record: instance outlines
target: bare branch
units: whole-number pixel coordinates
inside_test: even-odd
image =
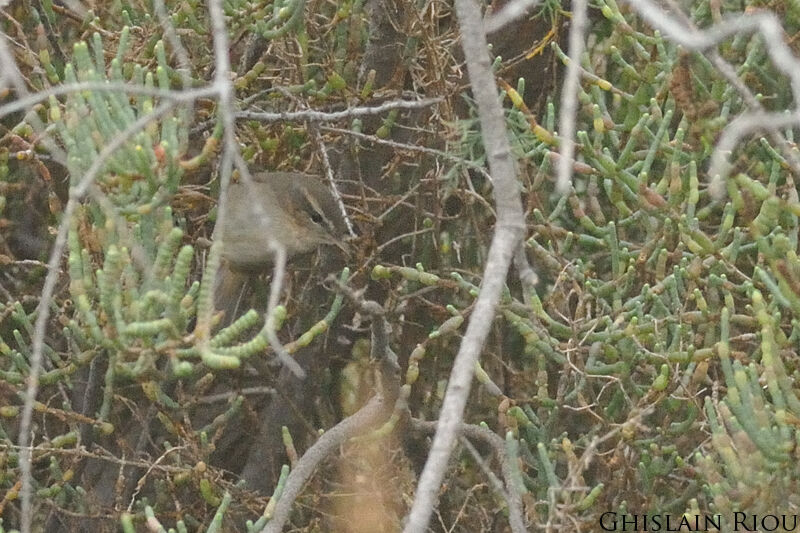
[[[76,186],[70,190],[69,199],[63,213],[58,232],[48,262],[48,269],[37,310],[37,317],[35,322],[29,375],[20,425],[19,444],[21,450],[20,459],[20,467],[22,482],[21,493],[22,509],[21,532],[26,533],[31,532],[32,508],[31,450],[27,443],[32,442],[31,427],[32,414],[39,384],[38,380],[42,365],[45,332],[50,311],[50,305],[58,278],[59,264],[67,239],[70,220],[78,206],[109,158],[131,138],[150,123],[168,113],[175,106],[175,102],[165,102],[152,112],[139,118],[124,131],[118,135],[102,150]]]
[[[314,125],[310,125],[311,132],[315,140],[320,155],[327,180],[331,191],[338,205],[350,236],[355,238],[355,233],[350,219],[345,208],[344,202],[335,181],[332,166],[331,166],[326,147],[318,126]]]
[[[212,23],[213,43],[215,62],[215,71],[214,86],[217,91],[219,116],[223,126],[223,148],[220,161],[220,197],[218,201],[218,222],[224,219],[227,206],[227,190],[230,180],[233,163],[238,150],[235,138],[235,119],[233,113],[233,86],[230,80],[230,63],[228,55],[229,45],[223,10],[220,0],[208,0],[209,16]],[[195,332],[201,353],[209,351],[211,316],[213,312],[213,287],[221,259],[221,243],[216,239],[211,247],[205,271],[202,279],[198,307],[198,317]],[[245,165],[244,170],[245,177],[250,177]]]
[[[511,527],[513,533],[523,533],[527,531],[524,520],[522,499],[516,483],[512,465],[506,452],[505,443],[501,437],[488,429],[481,426],[461,423],[458,429],[459,434],[467,438],[480,441],[491,447],[494,454],[500,463],[506,489],[501,492],[509,507],[509,519]],[[416,431],[429,433],[435,430],[436,422],[421,421],[417,419],[411,419],[411,427]]]
[[[759,111],[744,114],[726,127],[712,157],[709,172],[711,179],[710,187],[712,195],[719,199],[724,193],[724,180],[730,170],[727,161],[728,154],[743,137],[768,125],[769,128],[800,125],[800,63],[784,40],[785,34],[778,18],[772,13],[763,11],[753,14],[748,13],[728,19],[709,28],[700,30],[675,20],[654,3],[649,0],[638,0],[628,4],[652,26],[661,31],[675,42],[693,50],[703,52],[711,49],[723,40],[736,34],[758,32],[766,43],[766,51],[777,68],[790,79],[796,111],[789,113],[764,113]]]
[[[752,133],[763,129],[767,127],[774,128],[795,127],[800,125],[800,112],[788,113],[753,112],[743,114],[731,122],[723,131],[712,155],[709,170],[711,181],[709,185],[710,191],[716,199],[721,199],[725,193],[725,177],[729,174],[731,166],[728,160],[729,156],[742,139]]]
[[[385,145],[400,150],[404,150],[428,154],[434,157],[439,157],[459,165],[463,165],[479,173],[485,178],[491,182],[492,178],[482,165],[455,155],[450,154],[441,150],[414,144],[404,143],[387,139],[383,139],[374,135],[369,135],[349,129],[339,128],[328,126],[321,126],[321,130],[344,134],[379,145]]]
[[[176,55],[180,68],[179,72],[183,88],[185,89],[190,87],[191,80],[190,75],[191,69],[191,65],[188,52],[180,40],[168,14],[163,0],[154,0],[154,9],[161,25],[164,31],[164,35],[167,41],[172,47]]]
[[[356,107],[334,112],[325,112],[310,110],[274,113],[270,112],[263,112],[241,111],[236,113],[235,117],[266,122],[298,121],[319,122],[330,122],[345,119],[379,114],[396,109],[418,109],[431,106],[441,102],[443,98],[427,98],[418,100],[395,100],[373,107]]]
[[[179,102],[193,101],[199,98],[209,97],[215,95],[215,88],[207,87],[177,91],[159,89],[119,82],[93,82],[86,82],[66,83],[19,98],[0,107],[0,117],[29,108],[38,103],[46,101],[52,96],[58,96],[77,92],[90,91],[120,92],[128,94],[137,94],[161,98]]]
[[[578,93],[580,74],[580,60],[585,47],[584,36],[588,21],[586,0],[574,0],[572,4],[573,17],[570,25],[569,44],[569,60],[561,97],[561,106],[559,120],[559,132],[561,147],[559,154],[556,189],[561,194],[567,194],[571,186],[572,163],[575,152],[575,134],[576,116],[579,102]]]
[[[318,441],[299,459],[295,467],[288,476],[282,496],[277,503],[271,520],[261,531],[265,533],[278,533],[282,531],[291,511],[292,506],[305,484],[313,474],[319,464],[338,448],[342,444],[351,438],[376,425],[386,417],[387,405],[382,396],[374,396],[367,404],[354,414],[346,418],[322,435]]]
[[[461,32],[461,41],[467,65],[471,88],[476,100],[489,167],[492,175],[498,222],[492,241],[483,277],[482,287],[452,369],[431,451],[420,478],[415,498],[404,529],[404,533],[422,533],[426,530],[447,465],[454,446],[468,396],[471,388],[475,365],[491,325],[512,257],[522,235],[524,221],[516,177],[516,171],[505,126],[504,114],[499,101],[497,87],[491,72],[486,39],[478,6],[474,0],[456,0],[455,5]]]
[[[285,276],[287,257],[286,248],[275,240],[272,244],[275,258],[272,281],[271,280],[267,311],[265,320],[266,330],[266,334],[270,344],[280,361],[288,368],[300,379],[307,377],[305,372],[281,343],[276,334],[275,327],[274,313],[279,301],[282,288]]]
[[[265,533],[279,533],[287,521],[293,504],[304,486],[321,462],[348,440],[376,426],[387,418],[396,399],[399,388],[399,369],[394,355],[388,345],[388,331],[383,309],[378,303],[361,299],[351,288],[336,281],[337,289],[355,302],[363,313],[371,317],[372,343],[372,357],[378,361],[380,377],[380,390],[360,409],[354,414],[346,418],[324,433],[316,443],[308,449],[298,461],[289,475],[283,492],[275,508],[271,520],[260,532]]]
[[[498,12],[487,18],[484,22],[484,27],[486,34],[491,34],[501,29],[505,26],[526,15],[535,7],[539,5],[540,0],[515,0],[508,3]]]

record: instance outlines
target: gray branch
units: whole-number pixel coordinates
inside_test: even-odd
[[[339,285],[339,290],[359,304],[360,310],[371,317],[372,345],[372,357],[378,361],[380,378],[380,390],[360,409],[354,414],[346,418],[324,433],[316,443],[308,449],[298,461],[287,478],[284,490],[274,509],[274,515],[260,533],[280,533],[289,517],[292,506],[307,482],[315,472],[320,463],[350,439],[361,434],[385,420],[395,403],[399,389],[399,369],[396,358],[388,345],[388,326],[381,306],[374,301],[364,301],[357,297],[348,287]]]
[[[479,440],[490,446],[499,463],[505,486],[501,493],[508,503],[509,513],[509,522],[513,533],[523,533],[527,531],[524,520],[522,496],[515,480],[516,476],[510,458],[506,452],[505,443],[501,437],[490,430],[481,426],[461,423],[458,428],[458,433],[467,439]],[[414,430],[428,433],[434,431],[436,427],[436,422],[423,421],[411,418],[411,426]]]
[[[663,11],[659,6],[649,0],[629,1],[629,5],[647,21],[652,27],[662,32],[673,41],[691,50],[702,52],[710,50],[723,40],[736,34],[757,32],[765,40],[767,53],[776,67],[788,77],[792,88],[795,110],[789,113],[774,113],[766,114],[760,111],[745,113],[726,127],[712,156],[709,174],[712,180],[710,186],[712,194],[719,199],[724,193],[724,180],[729,171],[728,154],[743,137],[752,132],[762,129],[768,124],[775,127],[800,125],[800,63],[784,40],[785,34],[779,20],[775,14],[770,12],[761,12],[733,17],[706,29],[700,30],[676,20]]]
[[[351,118],[381,114],[396,109],[418,109],[431,106],[439,103],[444,99],[438,98],[427,98],[416,100],[392,100],[376,106],[353,107],[341,111],[329,112],[310,110],[305,110],[290,112],[263,112],[243,111],[237,112],[235,116],[239,118],[264,122],[301,121],[316,122],[331,122]]]
[[[451,372],[432,447],[419,481],[415,498],[404,529],[404,533],[423,533],[427,528],[452,450],[456,442],[473,379],[475,365],[492,324],[495,312],[511,261],[524,229],[524,221],[516,174],[516,170],[505,125],[505,121],[490,63],[480,10],[475,0],[455,0],[455,7],[460,25],[462,46],[464,50],[470,84],[477,106],[490,171],[492,175],[497,215],[497,223],[484,272],[482,287]]]
[[[559,118],[559,134],[561,141],[557,173],[557,191],[563,195],[568,193],[571,187],[572,162],[575,154],[575,140],[576,118],[578,107],[578,91],[581,72],[580,59],[585,48],[584,36],[588,20],[587,12],[588,8],[585,0],[573,0],[572,6],[573,16],[570,26],[569,41],[569,55],[570,59],[562,90]]]

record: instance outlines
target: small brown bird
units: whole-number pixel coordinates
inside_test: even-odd
[[[222,240],[222,262],[216,280],[214,297],[215,309],[225,312],[223,325],[230,324],[243,309],[239,308],[250,281],[273,264],[274,244],[283,245],[288,258],[314,251],[322,244],[334,245],[347,252],[347,245],[343,240],[347,235],[347,226],[338,204],[330,190],[318,180],[308,175],[288,172],[263,172],[252,175],[253,183],[233,183],[228,187],[226,210],[220,226],[221,234],[215,237]]]

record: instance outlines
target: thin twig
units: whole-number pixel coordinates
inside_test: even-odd
[[[30,533],[32,514],[32,503],[31,454],[27,444],[33,440],[30,434],[33,409],[39,385],[38,379],[42,364],[45,332],[50,311],[50,305],[58,278],[60,260],[67,240],[70,221],[80,202],[111,155],[148,124],[169,112],[175,106],[174,102],[164,102],[150,114],[144,115],[131,124],[128,128],[110,141],[97,156],[78,184],[70,190],[69,197],[48,262],[48,271],[41,294],[34,329],[30,367],[22,415],[20,421],[19,444],[21,450],[20,459],[20,469],[22,481],[21,496],[21,533]]]
[[[287,257],[286,248],[277,241],[273,241],[272,246],[274,253],[274,264],[273,275],[270,286],[270,291],[266,316],[266,334],[270,344],[280,361],[292,371],[298,379],[304,379],[307,375],[297,362],[287,351],[278,338],[275,329],[275,321],[273,317],[274,312],[278,304],[285,276]]]
[[[733,66],[724,59],[718,50],[714,49],[706,54],[712,63],[739,94],[752,111],[759,112],[766,112],[763,106],[749,88],[739,77]],[[767,119],[762,125],[768,132],[771,139],[778,147],[781,153],[786,159],[788,164],[796,176],[800,179],[800,156],[797,150],[791,146],[776,124]],[[684,12],[676,0],[666,0],[666,4],[670,7],[683,24],[693,31],[698,31],[692,20]],[[734,127],[730,128],[736,131]]]
[[[347,135],[376,144],[388,146],[400,150],[404,150],[429,154],[435,157],[439,157],[467,167],[478,172],[485,178],[491,182],[492,178],[483,166],[474,162],[446,152],[432,148],[413,144],[399,142],[389,139],[383,139],[374,135],[370,135],[348,129],[325,126],[320,126],[321,130],[339,133]]]
[[[427,98],[416,100],[396,100],[372,107],[355,107],[333,112],[327,112],[308,110],[275,113],[271,112],[238,111],[235,117],[266,122],[302,121],[311,122],[330,122],[345,119],[379,114],[396,109],[417,109],[431,106],[441,102],[443,98]]]
[[[774,13],[763,11],[736,16],[702,30],[686,26],[669,15],[659,6],[649,0],[628,1],[630,6],[652,26],[662,32],[673,41],[689,49],[702,52],[713,49],[723,40],[734,35],[756,32],[763,38],[766,44],[765,49],[775,66],[789,78],[795,104],[795,111],[791,113],[765,113],[761,111],[746,113],[726,126],[713,153],[708,174],[711,178],[710,189],[713,196],[718,199],[724,194],[724,181],[730,169],[728,154],[744,136],[764,128],[767,123],[770,128],[800,125],[800,63],[785,40],[785,34],[778,18]]]
[[[540,3],[540,0],[514,0],[509,2],[498,12],[487,18],[484,22],[484,27],[487,34],[493,33],[501,29],[505,26],[528,14],[534,8]]]
[[[185,102],[213,96],[216,92],[213,86],[176,91],[159,89],[119,82],[104,82],[93,81],[85,82],[66,83],[19,98],[0,107],[0,117],[26,109],[47,100],[52,96],[59,96],[76,92],[91,91],[117,92],[155,97],[178,102]]]
[[[219,116],[223,127],[223,144],[219,167],[220,183],[220,195],[217,206],[218,214],[217,223],[214,230],[215,235],[219,231],[220,221],[224,220],[227,207],[227,190],[230,180],[234,158],[234,154],[238,153],[235,138],[235,120],[233,114],[233,88],[230,78],[230,64],[228,56],[229,45],[223,10],[220,0],[208,0],[209,17],[212,24],[213,45],[215,64],[215,74],[213,86],[217,91]],[[210,342],[210,327],[213,310],[213,287],[221,261],[221,242],[216,238],[210,249],[205,270],[202,278],[198,306],[197,321],[195,332],[199,348],[202,353],[211,351]],[[245,166],[245,175],[250,177]]]
[[[191,71],[191,64],[188,52],[182,43],[174,27],[168,14],[163,0],[154,0],[154,10],[163,29],[166,40],[172,47],[180,67],[179,73],[181,78],[182,88],[186,89],[190,87],[191,81],[190,73]]]
[[[259,395],[274,396],[278,393],[274,387],[260,386],[255,387],[247,387],[240,390],[220,393],[204,396],[197,399],[195,403],[201,405],[206,405],[221,402],[230,402],[231,400],[240,396],[254,396]]]
[[[588,21],[586,0],[572,0],[572,20],[570,25],[569,42],[569,60],[561,95],[561,107],[559,115],[559,135],[561,144],[559,154],[556,187],[558,193],[564,195],[569,191],[571,184],[572,164],[575,152],[575,140],[576,118],[579,101],[578,96],[580,73],[580,60],[585,47],[584,37]]]
[[[725,179],[730,171],[731,165],[728,160],[728,156],[744,137],[756,131],[761,130],[767,125],[772,128],[797,127],[800,123],[800,112],[786,112],[779,113],[759,112],[746,113],[738,117],[725,127],[712,154],[709,170],[710,181],[709,190],[715,199],[722,199],[725,193]]]
[[[317,125],[312,123],[309,126],[318,148],[327,180],[331,191],[336,201],[343,218],[349,234],[352,238],[356,236],[350,219],[347,213],[342,196],[338,189],[332,168],[324,141]]]

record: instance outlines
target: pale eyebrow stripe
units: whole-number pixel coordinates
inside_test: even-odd
[[[321,216],[327,228],[331,233],[335,233],[335,227],[331,220],[327,217],[324,211],[316,200],[309,192],[304,186],[301,190],[304,196],[309,204],[316,213]]]

